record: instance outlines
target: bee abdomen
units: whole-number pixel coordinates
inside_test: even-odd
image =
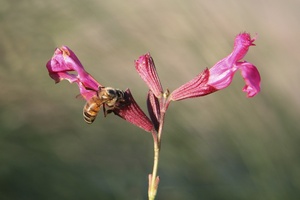
[[[83,114],[84,118],[84,121],[89,124],[93,123],[96,117],[96,115],[94,116],[90,115],[88,112],[84,112]]]
[[[98,105],[98,104],[94,102],[90,103],[88,101],[84,107],[83,111],[84,121],[89,124],[93,123],[96,118],[97,115],[100,109],[100,105]]]

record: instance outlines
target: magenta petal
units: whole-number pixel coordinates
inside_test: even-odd
[[[252,43],[256,40],[255,39],[251,39],[250,34],[246,33],[242,33],[238,35],[237,35],[235,39],[234,46],[232,53],[218,62],[211,68],[209,69],[210,73],[210,78],[209,76],[208,84],[218,89],[218,90],[223,89],[229,86],[232,80],[233,76],[237,69],[235,63],[242,59],[245,56],[249,49],[249,47],[255,45]]]
[[[238,68],[234,67],[234,64],[228,64],[228,58],[224,58],[213,66],[213,67],[209,69],[209,79],[207,83],[207,84],[212,86],[219,90],[223,89],[229,86],[232,81],[232,79],[234,74],[237,69]]]
[[[193,79],[175,90],[171,93],[171,100],[176,101],[182,100],[184,99],[198,97],[207,95],[216,91],[218,90],[216,88],[212,86],[207,84],[208,80],[209,76],[210,77],[208,68],[207,70],[206,68],[205,70]]]
[[[259,72],[256,67],[252,64],[247,62],[238,62],[236,64],[241,71],[241,75],[242,75],[246,84],[243,89],[244,92],[247,92],[247,97],[252,97],[256,95],[256,94],[260,92],[260,86],[261,78]]]
[[[90,74],[86,73],[82,74],[79,78],[80,82],[88,89],[95,90],[93,91],[98,91],[98,88],[102,86],[102,85],[97,82]]]
[[[128,88],[125,92],[125,100],[126,102],[124,106],[123,106],[119,109],[115,109],[113,112],[125,120],[149,132],[153,131],[153,125],[150,120],[141,109],[135,101],[129,89]]]
[[[84,88],[89,90],[93,90],[95,92],[86,92],[89,93],[95,93],[101,85],[87,72],[85,70],[83,66],[73,51],[66,46],[62,46],[62,47],[56,49],[53,56],[50,61],[47,62],[46,66],[48,70],[50,77],[55,80],[56,84],[62,80],[68,80],[70,83],[77,82],[79,86],[80,91],[82,92],[84,86]],[[90,95],[86,95],[85,99],[90,98]],[[83,94],[81,93],[84,96]]]
[[[85,70],[83,66],[75,54],[72,50],[65,46],[63,46],[59,49],[63,52],[64,58],[64,60],[67,66],[68,66],[73,69],[72,70],[77,72],[79,81],[82,82],[85,87],[93,90],[97,91],[98,89],[101,85],[87,72]]]
[[[249,47],[254,45],[253,42],[254,42],[256,38],[251,39],[250,34],[246,33],[242,33],[238,35],[237,35],[235,39],[233,52],[229,55],[215,64],[210,70],[209,68],[210,74],[210,76],[207,84],[208,84],[214,87],[219,90],[223,89],[227,87],[231,84],[233,77],[237,69],[241,68],[240,67],[237,63],[245,56],[249,49]],[[248,91],[249,89],[249,96],[251,92],[251,90],[254,91],[251,87],[246,87],[245,90]]]
[[[70,71],[74,70],[70,65],[66,65],[64,58],[64,50],[63,52],[60,48],[56,48],[53,56],[50,61],[47,62],[47,65],[46,65],[49,72],[55,72]]]
[[[49,73],[49,76],[54,79],[56,83],[57,83],[64,79],[69,81],[70,83],[77,82],[78,80],[77,76],[73,74],[65,73],[58,72],[56,73]]]
[[[60,49],[62,52],[63,50],[64,60],[67,66],[69,66],[72,70],[77,72],[79,80],[84,84],[84,86],[90,89],[94,90],[98,90],[99,86],[102,86],[87,72],[86,72],[83,66],[75,54],[72,50],[65,46],[62,46]]]
[[[249,33],[240,33],[240,34],[236,36],[234,43],[234,49],[232,53],[233,54],[231,54],[235,61],[236,62],[244,58],[248,51],[250,46],[255,46],[255,44],[253,43],[256,39],[256,37],[252,38],[251,37]]]
[[[93,96],[97,95],[98,91],[94,90],[88,89],[80,82],[77,83],[80,91],[80,95],[87,101],[93,97]]]
[[[68,47],[64,46],[61,47],[56,49],[53,56],[49,62],[47,64],[47,68],[49,71],[50,72],[58,72],[75,71],[78,73],[83,73],[81,72],[85,70],[84,69],[82,65],[76,56]]]
[[[157,73],[154,62],[152,58],[149,53],[139,57],[139,59],[135,61],[135,66],[137,71],[141,77],[146,83],[150,89],[157,98],[160,98],[162,94],[163,90]]]

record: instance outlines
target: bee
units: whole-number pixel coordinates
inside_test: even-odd
[[[119,108],[120,108],[125,101],[124,95],[124,91],[123,91],[119,89],[115,89],[111,87],[99,87],[97,94],[87,101],[85,105],[84,104],[83,113],[84,121],[89,124],[93,123],[96,118],[99,111],[100,111],[101,107],[103,107],[104,116],[106,117],[109,113],[113,112],[114,109]]]

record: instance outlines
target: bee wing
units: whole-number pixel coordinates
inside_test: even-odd
[[[82,83],[78,83],[80,87],[79,86],[80,91],[80,95],[76,95],[79,96],[81,96],[87,101],[93,97],[93,96],[97,96],[98,95],[98,91],[94,90],[91,88],[87,88],[82,85]]]
[[[85,92],[81,92],[81,94],[79,94],[75,97],[78,99],[83,99],[87,101],[91,99],[93,96],[97,95],[97,92],[92,90],[86,90]]]
[[[83,94],[78,94],[77,96],[76,94],[76,99],[83,100],[87,100],[81,95]]]

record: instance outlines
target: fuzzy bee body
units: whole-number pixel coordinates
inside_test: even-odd
[[[116,89],[109,87],[100,87],[97,93],[98,94],[94,96],[86,102],[83,109],[83,113],[84,121],[89,124],[93,123],[97,116],[101,108],[102,107],[103,107],[104,115],[105,116],[110,113],[115,109],[121,107],[120,103],[125,102],[124,96],[124,92],[122,90]]]

